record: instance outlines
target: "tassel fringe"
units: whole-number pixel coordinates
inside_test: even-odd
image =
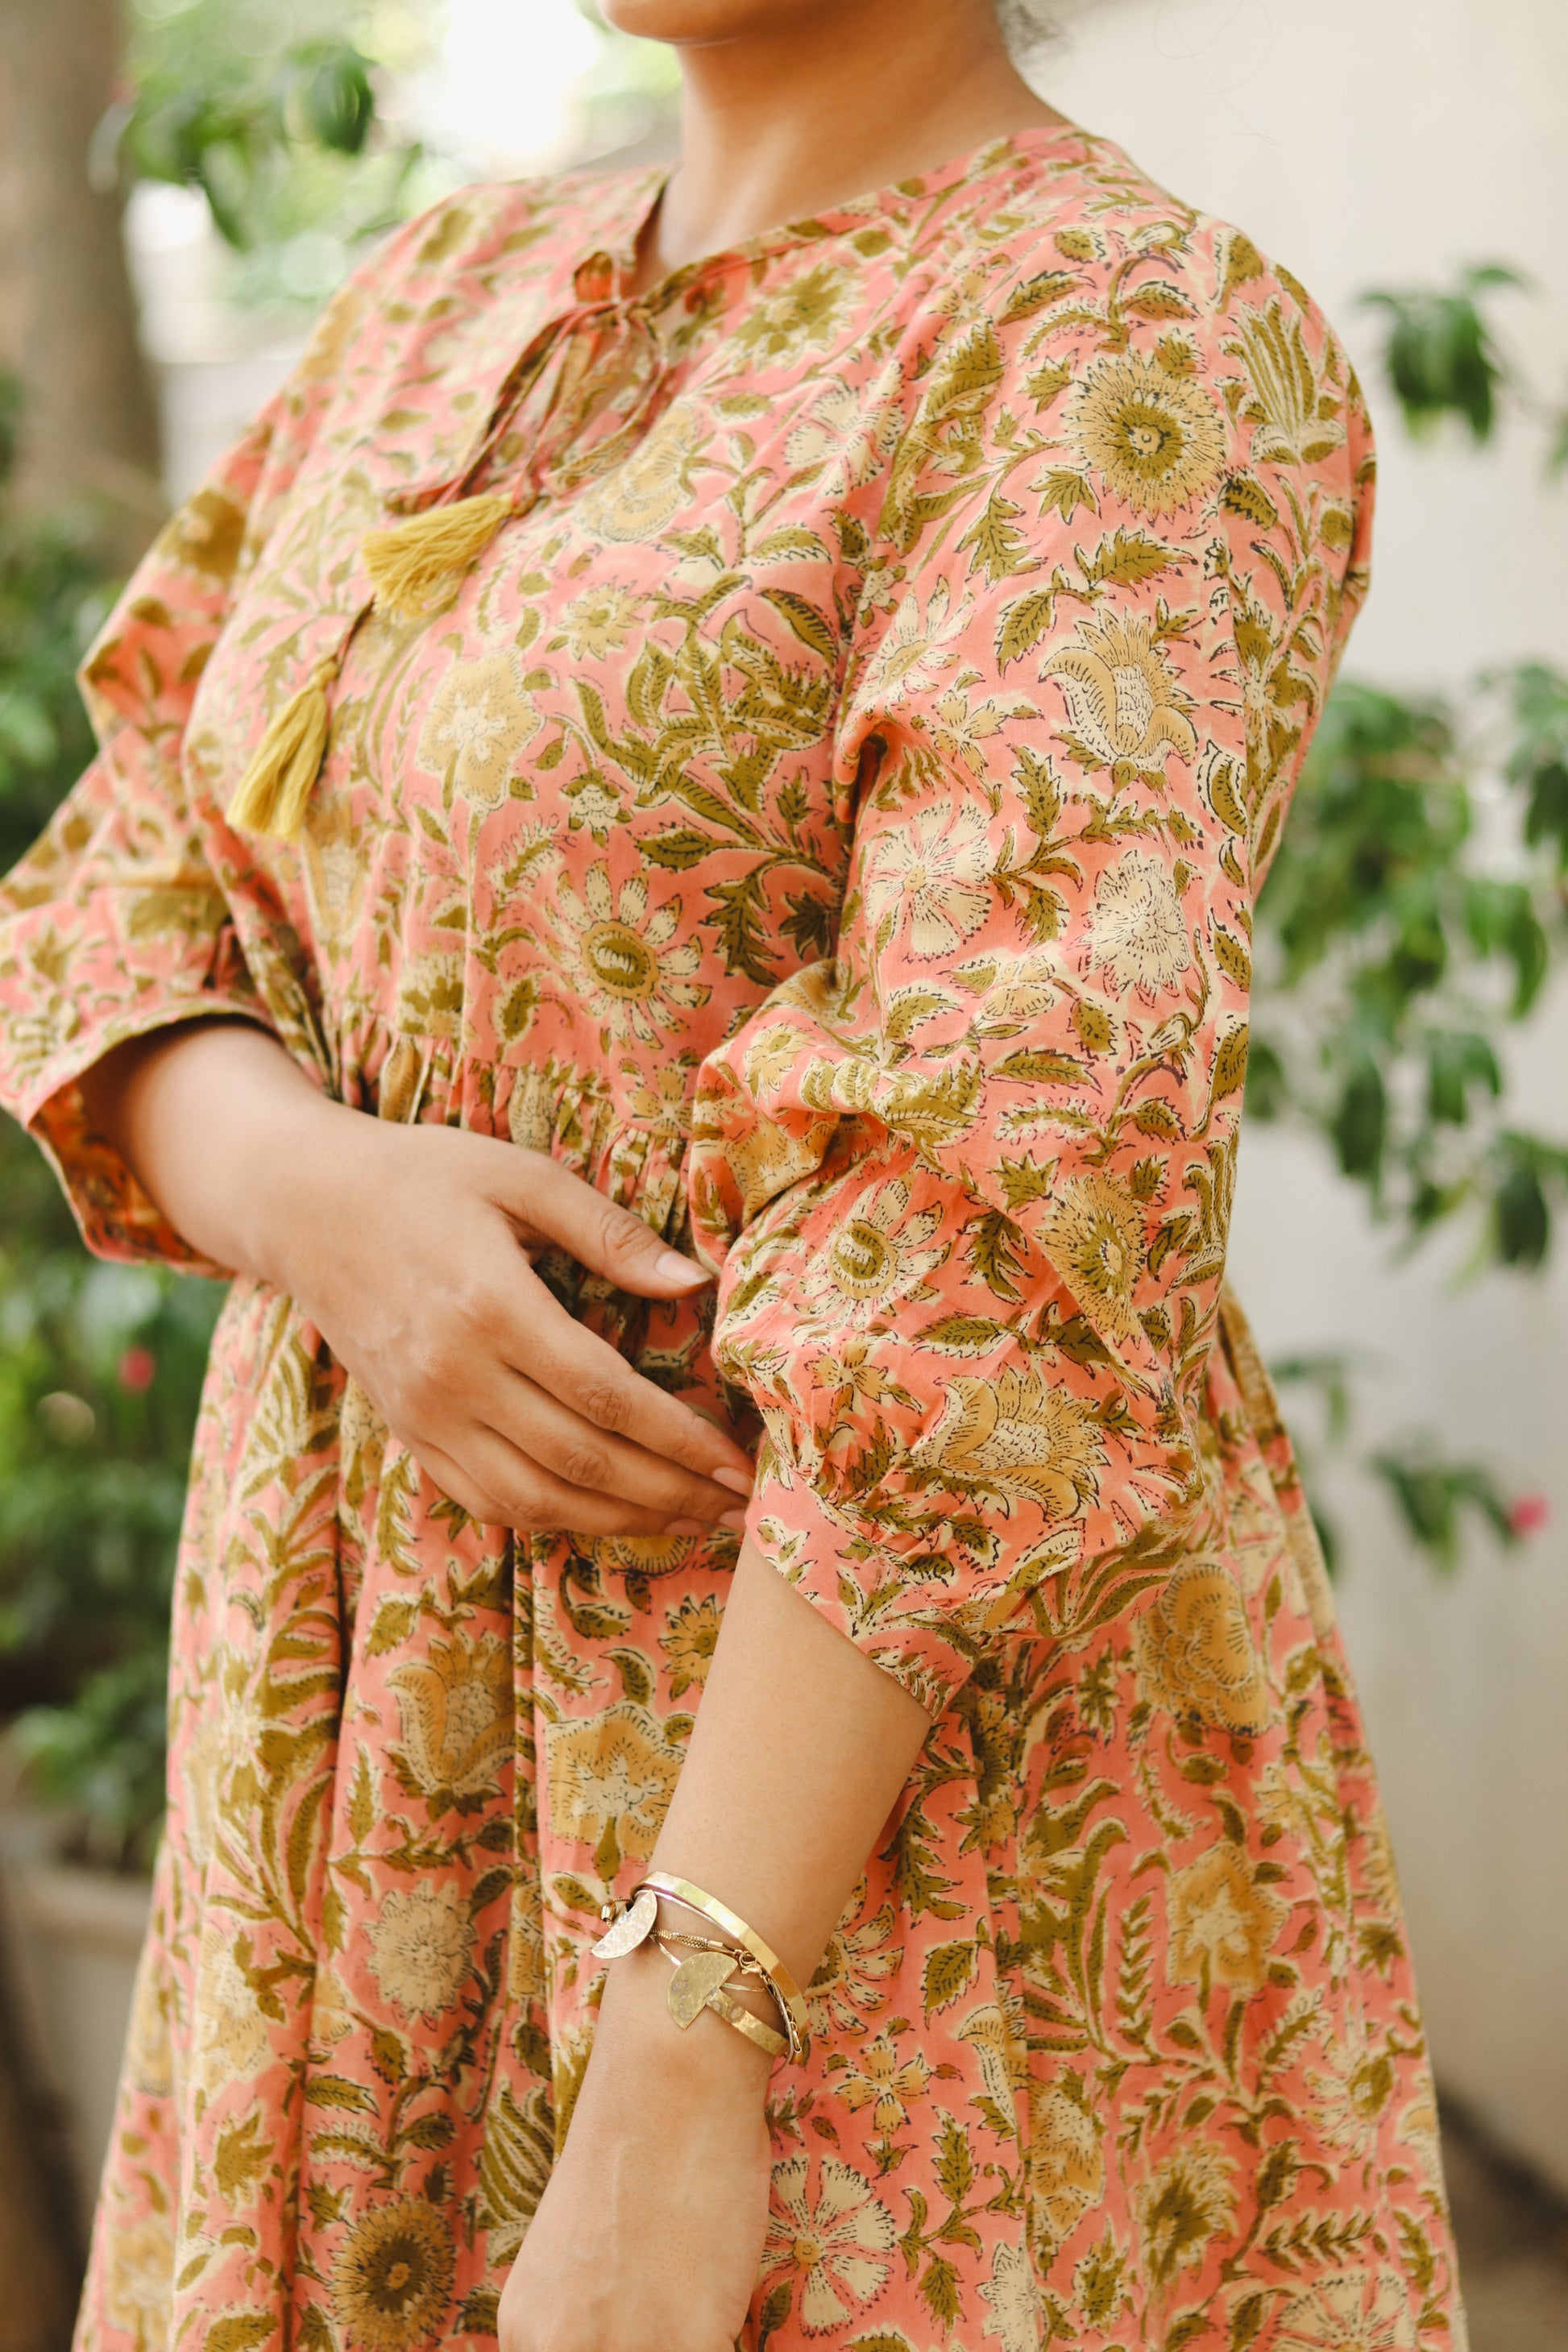
[[[230,804],[227,821],[235,827],[284,842],[298,837],[326,747],[329,730],[327,689],[339,669],[336,657],[321,665],[272,719]]]
[[[361,546],[379,611],[413,620],[429,618],[452,600],[464,574],[505,522],[520,510],[510,495],[483,492],[367,534]]]

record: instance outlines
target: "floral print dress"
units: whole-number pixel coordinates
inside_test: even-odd
[[[1246,1054],[1252,908],[1365,577],[1373,457],[1354,379],[1304,291],[1240,234],[1175,202],[1098,137],[1039,129],[626,293],[655,180],[620,175],[470,191],[397,236],[332,304],[300,371],[148,557],[86,667],[103,754],[4,893],[5,1097],[54,1157],[96,1250],[193,1262],[84,1113],[79,1076],[117,1041],[215,1011],[262,1021],[331,1096],[384,1118],[455,1123],[553,1155],[720,1270],[716,1300],[650,1307],[560,1261],[549,1278],[644,1374],[762,1445],[750,1532],[767,1561],[931,1712],[931,1738],[813,1984],[810,2062],[775,2078],[773,2211],[746,2346],[1430,2352],[1463,2340],[1426,2059],[1384,1821],[1315,1542],[1266,1376],[1223,1278]],[[599,1906],[642,1872],[691,1736],[735,1540],[517,1538],[472,1522],[430,1484],[286,1297],[237,1281],[221,1317],[198,1434],[174,1618],[168,1826],[80,2327],[83,2352],[388,2352],[491,2339],[499,2291],[569,2121],[593,2035]],[[364,534],[482,488],[511,493],[510,520],[414,617],[372,605]],[[325,663],[329,745],[297,845],[247,837],[224,814],[270,715]]]

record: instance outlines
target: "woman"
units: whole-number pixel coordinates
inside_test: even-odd
[[[176,1608],[168,1833],[80,2330],[92,2352],[503,2343],[509,2352],[721,2352],[725,2346],[1392,2347],[1452,2346],[1461,2331],[1426,2064],[1381,1811],[1288,1442],[1223,1270],[1245,1055],[1250,910],[1365,578],[1373,457],[1342,352],[1296,283],[1030,95],[979,0],[619,0],[612,20],[680,47],[687,134],[678,172],[469,191],[394,238],[334,303],[297,375],[151,555],[86,668],[105,750],[5,899],[6,1097],[55,1157],[94,1248],[233,1273],[201,1421]],[[696,1906],[647,1897],[592,1949],[652,1869],[695,1885]],[[793,1979],[808,1987],[809,2044],[783,2062]]]

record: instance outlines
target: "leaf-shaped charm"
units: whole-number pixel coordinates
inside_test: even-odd
[[[724,1984],[736,1971],[740,1956],[731,1951],[700,1951],[689,1954],[674,1972],[668,1993],[668,2011],[679,2026],[688,2028],[706,2004],[711,1992]]]
[[[607,1961],[626,1956],[644,1942],[657,1921],[658,1898],[655,1889],[644,1888],[635,1901],[591,1948],[592,1957]]]

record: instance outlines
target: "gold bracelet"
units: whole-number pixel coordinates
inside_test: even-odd
[[[650,1941],[670,1963],[675,1971],[666,1998],[670,2015],[682,2031],[688,2029],[705,2007],[775,2060],[790,2054],[791,2042],[760,2020],[724,1990],[726,1983],[740,1973],[756,1974],[776,2001],[775,1991],[754,1958],[731,1945],[658,1927],[658,1893],[646,1885],[637,1890],[631,1902],[616,1901],[604,1906],[601,1916],[609,1922],[605,1932],[591,1948],[594,1957],[609,1962]]]
[[[758,1962],[775,1998],[788,2039],[793,2062],[803,2063],[809,2044],[809,2023],[805,2000],[793,1975],[776,1953],[737,1914],[689,1881],[661,1871],[650,1871],[642,1885],[702,1916],[736,1942]]]
[[[775,2061],[788,2055],[790,2045],[785,2036],[774,2031],[731,1996],[712,1966],[716,1955],[722,1955],[721,1962],[730,1976],[739,1972],[740,1955],[717,1945],[705,1953],[688,1959],[670,1948],[664,1936],[657,1933],[650,1938],[676,1970],[666,2000],[678,2023],[688,2027],[702,2008],[708,2008]]]
[[[668,1927],[660,1924],[657,1929],[657,1938],[663,1944],[674,1944],[689,1950],[712,1952],[726,1951],[731,1955],[735,1962],[737,1974],[767,1984],[766,1975],[760,1963],[748,1953],[731,1944]]]
[[[677,1938],[677,1930],[658,1930],[658,1906],[661,1898],[700,1914],[733,1941],[720,1946],[696,1937],[678,1939],[692,1944],[691,1958],[679,1965],[668,2000],[676,2022],[688,2025],[700,2006],[713,2006],[721,2016],[732,2010],[780,2043],[780,2053],[801,2063],[809,2048],[809,2027],[805,2000],[792,1973],[768,1945],[740,1917],[693,1883],[664,1872],[651,1872],[627,1899],[616,1899],[602,1908],[607,1930],[591,1948],[595,1958],[607,1960],[625,1956],[652,1936]],[[724,1994],[722,2008],[710,1998],[735,1972],[758,1973],[777,2005],[785,2037],[782,2040]]]

